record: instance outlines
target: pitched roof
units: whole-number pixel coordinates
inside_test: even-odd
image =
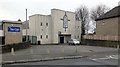
[[[97,17],[96,21],[106,19],[117,17],[120,17],[120,6],[118,6],[114,8],[103,15],[101,15],[98,19]]]

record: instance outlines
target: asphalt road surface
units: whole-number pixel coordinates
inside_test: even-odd
[[[74,50],[75,47],[73,46],[66,46],[68,45],[64,46],[65,50],[63,54],[61,51],[61,47],[60,49],[61,46],[50,46],[49,49],[51,50],[50,54],[46,55],[49,56],[55,57],[54,56],[54,55],[58,55],[59,57],[59,55],[66,56],[77,55],[84,56],[88,56],[88,57],[76,59],[70,59],[58,60],[50,61],[34,62],[22,63],[8,64],[11,65],[118,65],[118,50],[114,48],[107,48],[101,47],[85,46],[78,46],[78,53],[75,53]],[[33,47],[33,49],[35,53],[32,54],[34,55],[31,55],[30,59],[34,57],[42,55],[43,57],[46,56],[45,50],[46,46],[37,46]],[[25,54],[29,53],[29,49],[25,49],[27,50],[24,50],[16,52],[16,55],[15,56],[11,56],[17,58],[18,60],[18,56],[24,57],[21,59],[25,59],[25,57],[30,57],[25,55]],[[10,55],[9,54],[5,54],[3,57],[3,59],[5,58],[7,60],[15,60],[13,59],[12,59]],[[5,57],[8,56],[8,57],[10,56],[10,58]]]
[[[51,61],[37,62],[27,63],[15,64],[11,64],[14,65],[118,65],[118,60],[116,59],[100,58],[95,59],[89,58],[82,58],[80,59],[72,59],[58,60]]]
[[[95,54],[85,58],[74,59],[70,59],[58,60],[50,61],[36,62],[25,63],[11,64],[14,65],[118,65],[118,55],[107,55],[107,53],[102,53],[104,54],[99,55],[101,54]]]

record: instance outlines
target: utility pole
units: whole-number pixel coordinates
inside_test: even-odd
[[[27,26],[26,29],[26,43],[28,41],[27,30]],[[27,24],[27,8],[26,10],[26,26]]]

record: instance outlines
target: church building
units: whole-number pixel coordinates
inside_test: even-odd
[[[45,15],[37,14],[30,16],[29,17],[29,29],[27,31],[27,35],[31,36],[30,37],[31,42],[32,42],[33,44],[35,37],[37,41],[35,42],[38,44],[57,44],[66,43],[71,39],[76,39],[80,41],[81,35],[81,22],[76,20],[75,15],[75,13],[73,12],[67,11],[56,9],[51,9],[51,15]]]

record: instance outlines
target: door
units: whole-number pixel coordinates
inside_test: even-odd
[[[40,41],[38,41],[38,45],[40,45]]]
[[[60,37],[60,43],[63,44],[64,42],[64,37]]]

